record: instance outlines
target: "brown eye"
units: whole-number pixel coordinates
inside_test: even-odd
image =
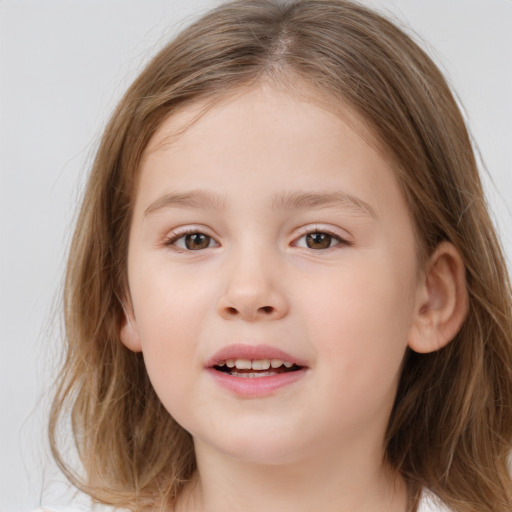
[[[183,252],[192,251],[199,251],[220,246],[220,244],[212,237],[200,231],[191,230],[180,233],[174,233],[173,236],[169,236],[165,241],[164,246]]]
[[[326,249],[332,246],[333,237],[329,234],[325,233],[311,233],[306,236],[306,244],[308,248],[313,249]]]
[[[185,246],[188,250],[199,250],[209,248],[212,241],[211,237],[202,233],[191,233],[193,234],[188,234],[184,236],[184,240]]]

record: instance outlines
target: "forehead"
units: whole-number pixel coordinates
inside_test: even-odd
[[[252,199],[257,194],[270,200],[271,195],[302,191],[327,191],[340,185],[339,177],[343,176],[347,190],[334,190],[348,195],[355,191],[368,198],[368,205],[374,198],[375,189],[387,190],[380,182],[387,180],[392,186],[396,185],[391,163],[380,150],[374,138],[363,122],[350,108],[333,104],[310,90],[294,88],[290,92],[264,83],[251,88],[241,89],[223,97],[191,104],[174,113],[163,122],[147,146],[140,168],[139,193],[154,201],[158,195],[205,188]]]
[[[256,113],[266,112],[268,128],[272,128],[273,112],[283,113],[287,111],[290,117],[297,117],[301,113],[304,120],[316,109],[337,117],[354,131],[385,159],[392,163],[388,151],[382,144],[378,136],[364,121],[348,103],[333,98],[320,89],[310,86],[298,77],[295,81],[292,76],[279,81],[261,81],[249,86],[242,86],[231,89],[226,93],[216,94],[181,106],[164,119],[144,150],[143,159],[155,151],[169,148],[212,111],[226,110],[229,106],[235,104],[237,112],[243,112],[244,122],[249,123]],[[236,116],[231,116],[233,122]]]

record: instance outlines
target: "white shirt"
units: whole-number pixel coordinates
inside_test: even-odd
[[[422,495],[422,496],[417,512],[451,512],[445,505],[441,503],[437,496],[430,492],[424,489]]]

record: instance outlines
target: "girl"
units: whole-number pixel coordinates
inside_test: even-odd
[[[65,293],[65,314],[68,350],[51,416],[50,433],[54,455],[71,482],[97,502],[130,510],[201,511],[236,510],[407,511],[506,512],[512,508],[512,487],[507,465],[512,433],[512,311],[507,270],[486,208],[469,138],[461,114],[440,72],[422,50],[388,20],[348,0],[257,1],[225,3],[199,20],[159,53],[126,93],[104,134],[87,187],[70,254]],[[69,466],[59,448],[59,425],[69,412],[83,472]]]

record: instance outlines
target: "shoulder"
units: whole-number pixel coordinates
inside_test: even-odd
[[[424,488],[422,495],[420,503],[417,512],[450,512],[450,509],[447,508],[436,495],[429,491]]]

